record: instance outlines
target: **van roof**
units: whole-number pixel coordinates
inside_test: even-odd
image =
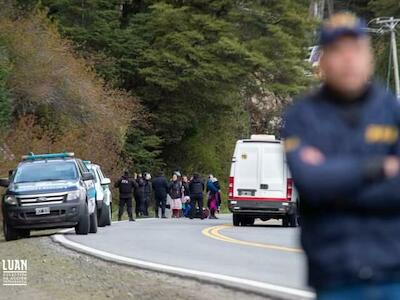
[[[277,138],[273,135],[251,135],[251,137],[250,139],[246,139],[240,140],[237,142],[250,143],[257,143],[261,142],[266,143],[279,143],[282,141],[275,139]]]

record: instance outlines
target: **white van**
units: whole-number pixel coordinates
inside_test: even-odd
[[[271,219],[282,219],[282,225],[285,227],[291,226],[293,227],[297,226],[297,207],[299,200],[298,194],[294,187],[293,182],[287,164],[282,142],[269,135],[252,135],[250,139],[241,140],[237,141],[232,161],[229,182],[228,196],[229,202],[229,208],[233,214],[233,222],[234,226],[244,226],[254,224],[255,219],[259,218],[264,221]]]

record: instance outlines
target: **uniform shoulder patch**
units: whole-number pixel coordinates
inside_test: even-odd
[[[293,136],[286,138],[284,141],[284,146],[285,152],[291,152],[296,150],[300,145],[300,140],[299,138],[295,136]]]
[[[391,144],[395,143],[398,139],[399,135],[398,129],[395,126],[387,125],[371,124],[366,128],[365,133],[365,141],[368,143],[382,143]]]

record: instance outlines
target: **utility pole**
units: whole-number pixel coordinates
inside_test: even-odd
[[[334,5],[333,0],[313,0],[310,2],[309,15],[312,17],[320,21],[324,20],[326,16],[327,17],[328,17],[334,13]]]
[[[393,63],[395,82],[395,88],[397,97],[400,99],[400,87],[399,70],[397,50],[396,36],[396,32],[397,31],[393,30],[391,32],[391,44],[393,56]]]
[[[390,44],[392,56],[395,86],[396,95],[400,101],[400,84],[399,71],[398,54],[397,50],[396,31],[396,27],[400,22],[399,18],[390,17],[388,18],[377,18],[370,21],[369,23],[375,23],[381,27],[377,30],[371,30],[375,32],[382,34],[390,31],[391,38],[390,39]]]

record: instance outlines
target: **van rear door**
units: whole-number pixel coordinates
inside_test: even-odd
[[[280,141],[262,142],[244,141],[238,144],[235,153],[234,184],[234,197],[251,200],[251,199],[263,201],[286,201],[286,172],[285,168],[284,153]]]
[[[267,143],[262,143],[261,151],[262,153],[262,158],[260,174],[260,184],[259,197],[264,198],[270,199],[271,201],[275,200],[279,200],[281,201],[286,200],[286,173],[284,152],[281,143],[273,143],[269,142]]]
[[[243,142],[237,144],[236,154],[235,156],[236,160],[235,164],[234,181],[234,197],[243,197],[250,196],[255,197],[258,191],[259,185],[259,172],[261,163],[260,156],[260,150],[259,146],[255,143],[247,143]]]

